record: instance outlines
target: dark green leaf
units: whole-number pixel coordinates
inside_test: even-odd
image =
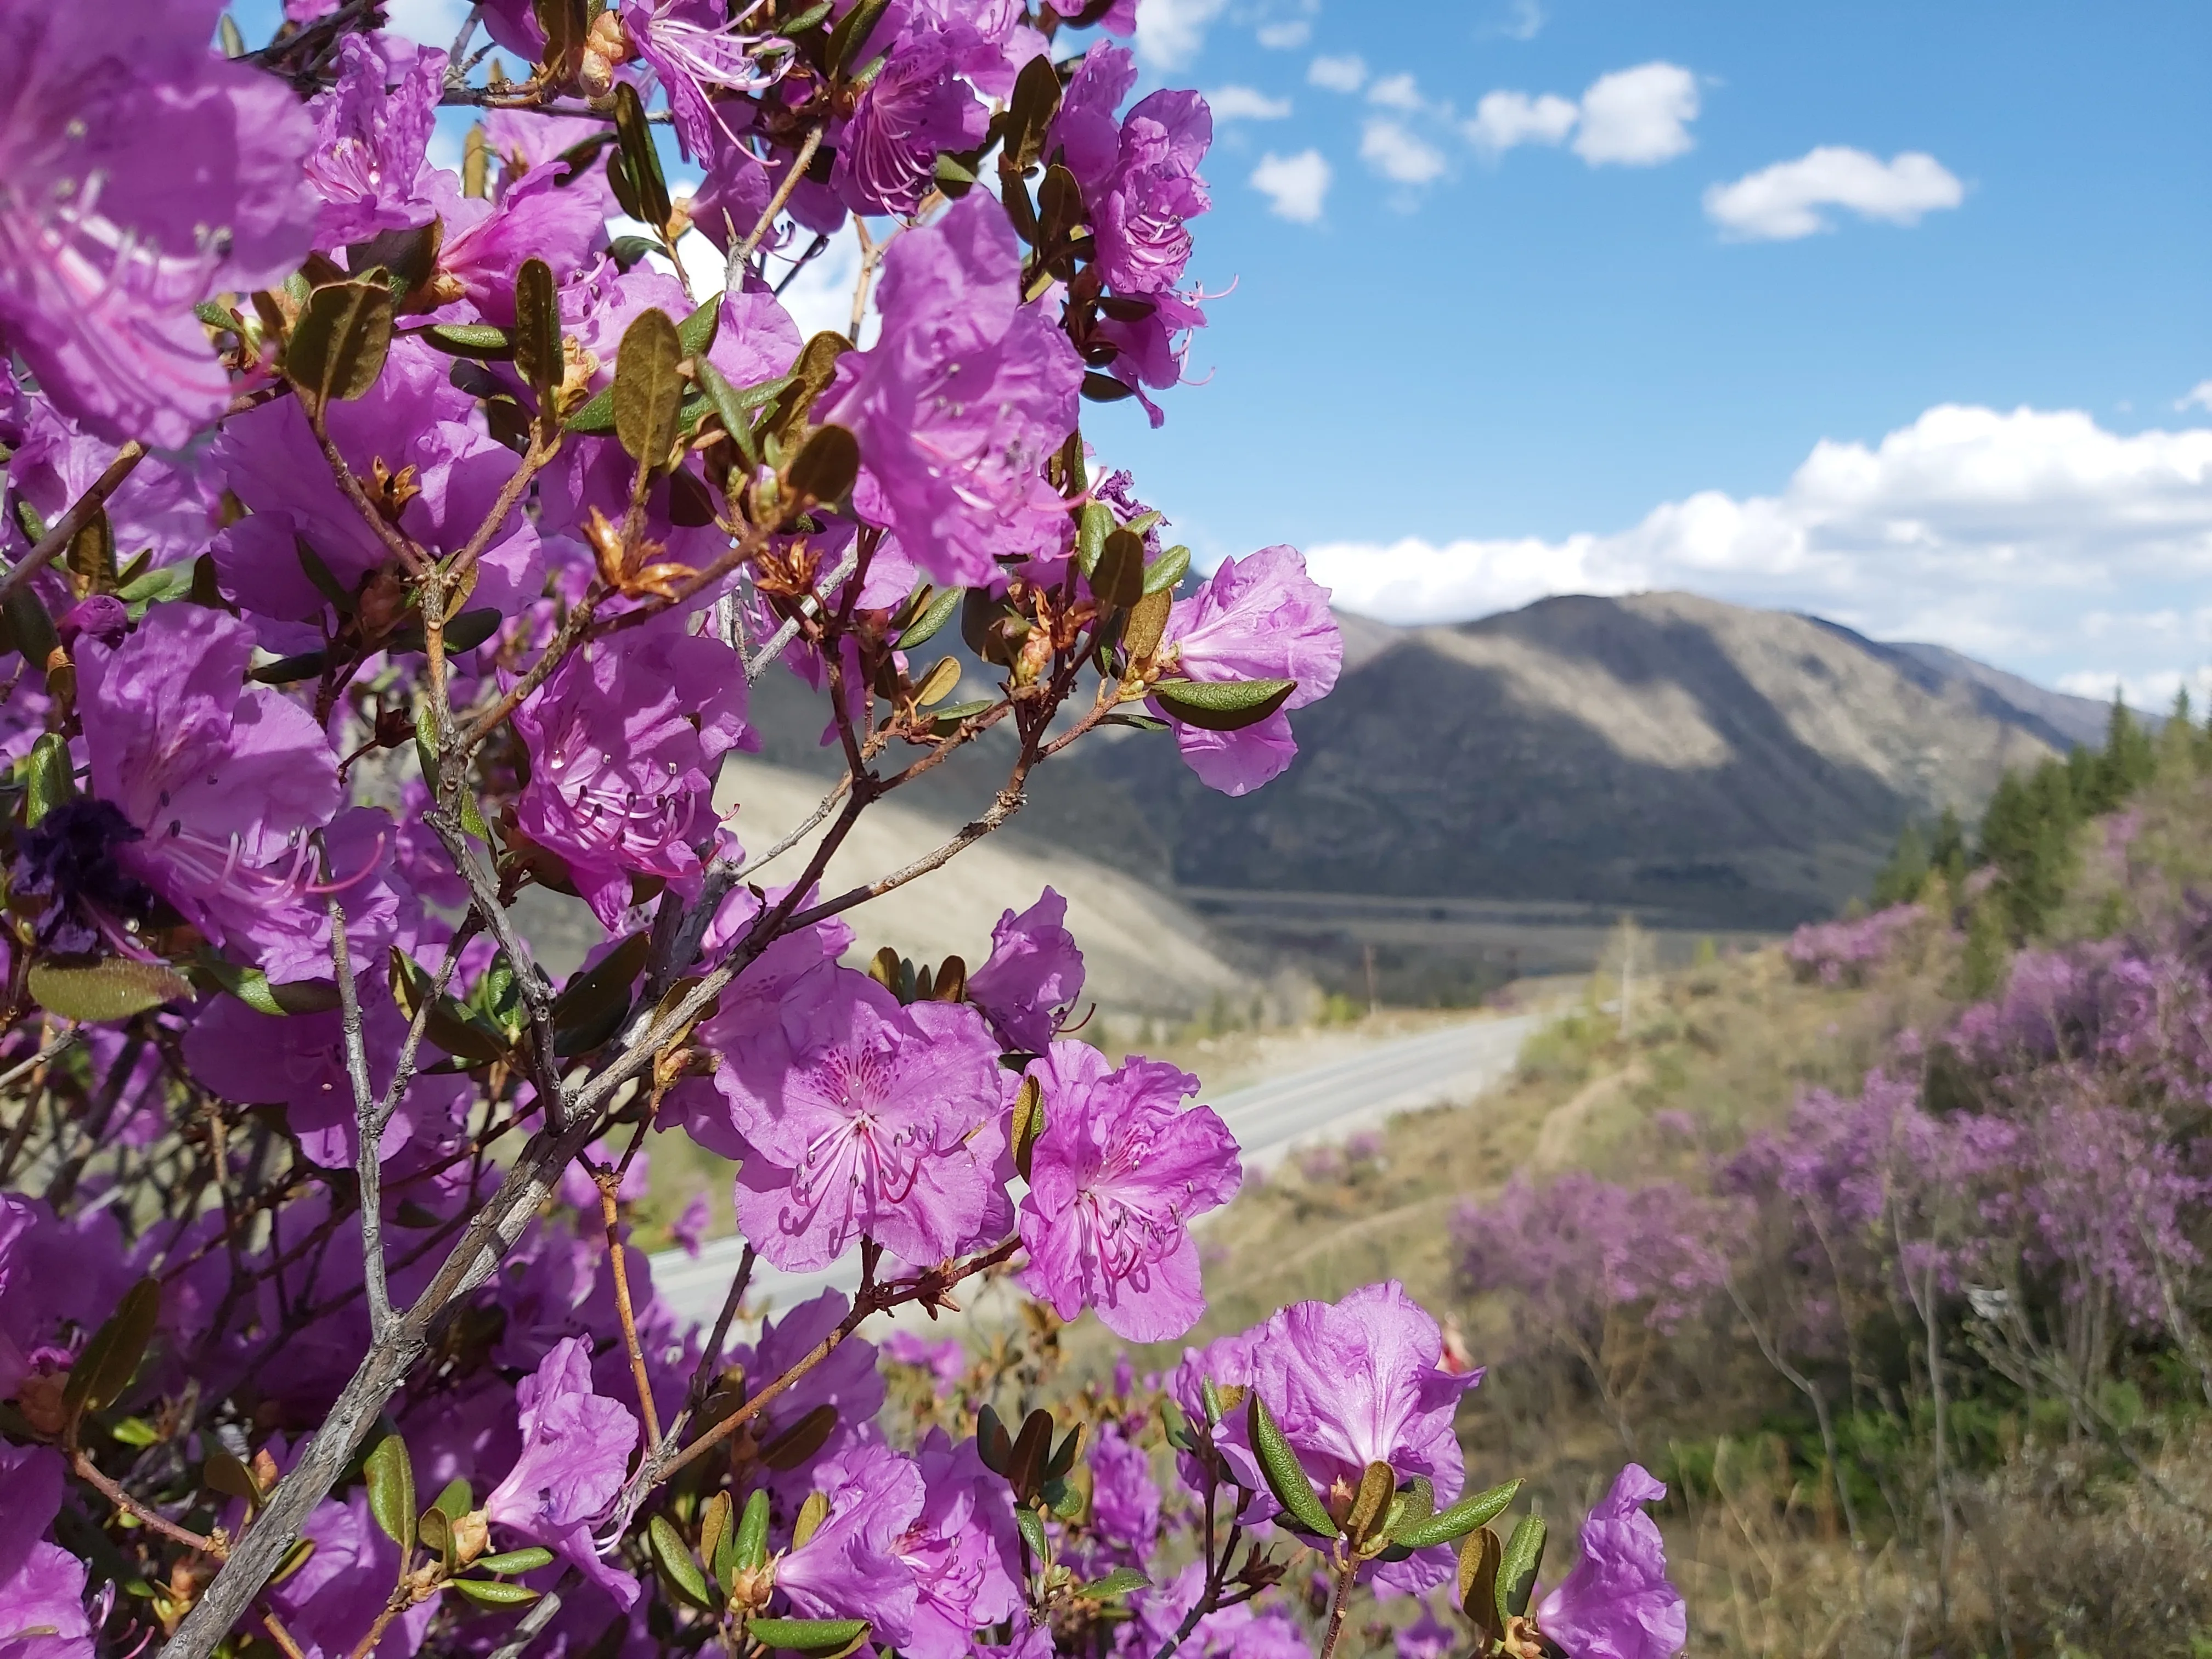
[[[911,650],[927,641],[944,628],[961,605],[965,590],[956,587],[948,587],[934,592],[918,617],[901,632],[897,643],[902,650]]]
[[[519,345],[518,337],[503,329],[490,325],[439,324],[423,329],[421,337],[426,343],[449,355],[480,361],[501,361],[517,358]]]
[[[1036,1077],[1024,1078],[1013,1106],[1011,1128],[1012,1152],[1017,1169],[1025,1182],[1030,1179],[1035,1145],[1046,1127],[1042,1086]]]
[[[1085,222],[1086,210],[1080,184],[1065,166],[1055,164],[1048,167],[1038,191],[1037,200],[1040,243],[1048,246],[1063,240]]]
[[[507,1046],[503,1034],[476,1020],[459,1001],[446,994],[434,1001],[423,1028],[429,1042],[452,1056],[478,1063],[492,1063],[507,1057]],[[434,982],[420,965],[394,945],[389,951],[389,981],[400,1012],[411,1020],[415,1012],[430,994]]]
[[[787,483],[790,495],[786,516],[792,516],[817,503],[833,505],[842,501],[856,480],[860,458],[858,442],[848,428],[832,424],[815,428],[787,471]]]
[[[1497,1609],[1503,1618],[1518,1617],[1525,1614],[1534,1590],[1546,1544],[1547,1528],[1541,1517],[1532,1514],[1522,1518],[1505,1544],[1497,1572]]]
[[[848,74],[887,8],[889,0],[862,0],[836,27],[830,38],[825,59],[834,71],[840,74]]]
[[[305,538],[295,533],[294,538],[295,555],[303,572],[319,593],[340,617],[352,617],[356,608],[356,595],[340,581],[327,563]]]
[[[764,427],[787,447],[799,441],[805,430],[812,405],[834,380],[839,359],[854,346],[842,334],[826,331],[811,335],[794,363],[787,384],[763,418]]]
[[[1187,545],[1176,544],[1168,548],[1145,569],[1144,592],[1148,595],[1159,592],[1172,592],[1188,571],[1191,560],[1190,550]]]
[[[307,981],[272,983],[261,969],[237,965],[204,950],[190,964],[192,976],[235,998],[258,1012],[276,1017],[325,1012],[340,1006],[339,990],[333,981]]]
[[[1048,1478],[1056,1480],[1065,1478],[1072,1470],[1085,1438],[1085,1425],[1079,1421],[1069,1432],[1048,1462],[1046,1472]]]
[[[718,1492],[708,1500],[701,1516],[699,1556],[713,1577],[720,1579],[720,1563],[732,1553],[732,1534],[735,1507],[728,1492]]]
[[[1105,502],[1095,500],[1085,503],[1078,516],[1076,545],[1079,567],[1086,578],[1095,570],[1107,539],[1117,526],[1111,509]]]
[[[329,665],[329,652],[319,649],[283,658],[252,670],[247,677],[255,684],[267,685],[287,685],[319,678]]]
[[[49,1012],[66,1019],[89,1024],[117,1021],[172,1001],[190,1002],[192,994],[189,983],[164,963],[114,957],[85,967],[67,967],[44,962],[33,963],[28,974],[28,988],[33,999]]]
[[[204,1463],[201,1478],[204,1487],[211,1492],[258,1506],[263,1495],[245,1464],[234,1455],[219,1445],[210,1452]]]
[[[628,936],[592,968],[572,976],[551,1006],[551,1016],[556,1036],[556,1049],[564,1048],[562,1039],[573,1036],[580,1038],[602,1030],[608,1035],[629,1008],[631,988],[643,970],[650,947],[649,935],[642,930]],[[598,1044],[595,1041],[572,1051],[580,1054]]]
[[[59,639],[51,616],[30,585],[25,583],[7,597],[0,611],[10,639],[33,673],[44,672],[59,647]],[[32,536],[34,542],[43,535]]]
[[[1082,397],[1091,401],[1109,404],[1124,400],[1137,395],[1135,387],[1115,377],[1094,372],[1088,372],[1083,377],[1079,388]]]
[[[535,1571],[550,1564],[555,1558],[550,1551],[535,1546],[507,1552],[486,1555],[474,1564],[477,1570],[495,1574],[521,1574]]]
[[[1468,1535],[1461,1550],[1457,1571],[1457,1593],[1462,1610],[1486,1638],[1485,1653],[1502,1640],[1505,1626],[1498,1611],[1498,1579],[1502,1552],[1496,1533],[1485,1527]]]
[[[988,1404],[980,1408],[976,1433],[978,1455],[988,1468],[1003,1476],[1011,1467],[1012,1443],[995,1408]]]
[[[27,761],[27,788],[26,823],[35,827],[47,813],[76,794],[75,783],[67,741],[58,734],[50,732],[39,737]]]
[[[447,618],[443,629],[443,643],[448,654],[456,654],[475,649],[495,635],[504,618],[496,608],[481,607],[466,611]],[[418,621],[396,630],[386,643],[388,651],[419,653],[427,650],[426,631]]]
[[[563,430],[586,435],[601,435],[616,431],[613,389],[611,385],[586,400],[563,422]]]
[[[765,1564],[770,1513],[769,1499],[766,1489],[757,1489],[748,1498],[736,1533],[733,1558],[738,1571],[752,1571]]]
[[[516,319],[513,348],[517,368],[531,388],[540,409],[550,418],[555,394],[566,376],[556,291],[549,264],[536,257],[525,261],[518,272],[514,297]]]
[[[821,0],[820,3],[809,8],[782,22],[777,31],[788,38],[794,38],[817,27],[830,17],[835,9],[834,0]]]
[[[113,1315],[95,1331],[70,1372],[64,1393],[64,1419],[73,1421],[84,1413],[102,1411],[121,1396],[136,1375],[155,1330],[160,1312],[160,1285],[155,1279],[141,1279],[126,1292]]]
[[[761,1448],[760,1460],[769,1468],[782,1473],[798,1468],[819,1451],[836,1426],[840,1417],[836,1407],[828,1402],[816,1407]]]
[[[633,458],[657,470],[667,466],[677,435],[678,412],[685,386],[678,371],[684,354],[675,325],[664,311],[647,307],[627,327],[618,349],[612,391],[615,429],[624,451]]]
[[[391,342],[393,307],[389,286],[380,280],[366,278],[313,289],[293,328],[284,352],[285,374],[313,405],[358,398],[374,384],[385,362]]]
[[[1435,1512],[1433,1486],[1427,1477],[1416,1476],[1395,1494],[1383,1522],[1382,1529],[1395,1540],[1400,1532],[1425,1520]]]
[[[617,82],[614,92],[614,118],[620,155],[635,194],[634,202],[623,204],[627,210],[657,232],[665,231],[672,216],[672,202],[643,106],[636,88],[628,82]]]
[[[984,713],[996,706],[996,699],[980,699],[944,705],[933,711],[933,731],[939,735],[949,735],[964,720]]]
[[[1051,1413],[1042,1407],[1032,1408],[1014,1442],[1006,1476],[1019,1501],[1025,1501],[1041,1485],[1045,1466],[1052,1449],[1054,1425]]]
[[[651,1551],[665,1582],[687,1601],[702,1608],[711,1610],[715,1603],[705,1577],[682,1537],[665,1516],[657,1514],[650,1518],[647,1532]]]
[[[1523,1482],[1517,1479],[1466,1497],[1447,1508],[1425,1518],[1408,1517],[1393,1531],[1393,1540],[1415,1549],[1457,1540],[1478,1527],[1484,1526],[1509,1507]]]
[[[650,255],[659,251],[658,243],[650,239],[630,233],[613,239],[608,251],[620,270],[626,271]]]
[[[1024,1506],[1016,1510],[1018,1528],[1034,1561],[1042,1564],[1050,1559],[1048,1539],[1041,1517],[1033,1509]]]
[[[1141,538],[1125,529],[1115,529],[1106,537],[1091,581],[1092,592],[1102,604],[1120,608],[1133,607],[1144,595],[1144,549]]]
[[[813,1654],[842,1650],[857,1644],[870,1630],[869,1621],[860,1620],[817,1620],[780,1618],[755,1618],[747,1623],[748,1634],[764,1646]]]
[[[1304,1471],[1261,1395],[1255,1390],[1249,1396],[1248,1423],[1250,1443],[1269,1489],[1288,1517],[1307,1532],[1328,1540],[1337,1536],[1337,1525],[1319,1501]]]
[[[678,337],[684,356],[690,357],[702,356],[711,350],[717,337],[721,312],[721,295],[716,295],[700,303],[678,326]]]
[[[472,1494],[470,1483],[465,1477],[454,1477],[440,1492],[431,1507],[446,1515],[449,1520],[457,1521],[466,1516],[472,1508]]]
[[[1018,75],[1009,106],[1002,140],[1002,167],[1024,174],[1039,159],[1049,127],[1060,107],[1063,88],[1048,56],[1042,53],[1030,60]]]
[[[538,1599],[540,1592],[521,1584],[501,1581],[470,1578],[455,1578],[447,1581],[449,1587],[477,1604],[489,1607],[511,1607],[525,1605]]]
[[[1268,679],[1224,681],[1162,680],[1153,684],[1150,692],[1171,715],[1185,725],[1213,731],[1237,731],[1261,722],[1279,709],[1297,687],[1295,679]]]
[[[1101,1577],[1078,1586],[1075,1594],[1080,1596],[1100,1600],[1117,1598],[1138,1589],[1149,1587],[1152,1582],[1145,1573],[1133,1567],[1116,1567]]]
[[[379,1527],[400,1547],[403,1559],[415,1542],[417,1510],[412,1462],[403,1437],[396,1433],[386,1436],[370,1453],[364,1464],[369,1505]]]
[[[389,229],[347,247],[347,262],[350,274],[367,281],[381,275],[397,307],[434,276],[444,234],[443,222],[434,218],[424,226]]]

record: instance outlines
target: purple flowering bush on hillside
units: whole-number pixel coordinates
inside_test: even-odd
[[[1060,891],[1015,892],[971,956],[917,964],[872,948],[871,901],[934,872],[1018,812],[1037,771],[1109,726],[1162,733],[1209,787],[1242,795],[1294,763],[1291,716],[1333,689],[1342,653],[1328,595],[1288,546],[1224,560],[1203,580],[1085,429],[1100,404],[1181,404],[1212,118],[1195,92],[1135,89],[1135,3],[485,0],[452,46],[406,40],[379,6],[295,0],[258,46],[201,0],[0,4],[24,71],[1,97],[0,495],[0,1659],[737,1655],[1334,1656],[1357,1596],[1437,1586],[1491,1547],[1511,1482],[1470,1497],[1453,1414],[1479,1376],[1396,1284],[1291,1309],[1158,1376],[1049,1395],[1060,1323],[1091,1316],[1129,1343],[1181,1340],[1206,1311],[1198,1224],[1241,1184],[1237,1144],[1179,1067],[1084,1046],[1084,954]],[[717,787],[767,711],[805,697],[842,772],[803,833],[779,842]],[[869,809],[954,758],[1006,766],[957,836],[904,868],[830,877]],[[778,294],[847,228],[867,246],[848,337],[802,334]],[[993,1285],[1027,1294],[1018,1336],[982,1355],[885,1316],[935,1317]],[[654,1285],[659,1243],[702,1272],[715,1216],[735,1218],[722,1316],[690,1321]],[[673,1135],[734,1164],[727,1194],[659,1224],[647,1174],[687,1160]],[[1613,1602],[1657,1593],[1612,1571],[1531,1641],[1604,1643]],[[1474,1641],[1539,1625],[1525,1583],[1466,1601]],[[753,1299],[766,1270],[822,1276],[805,1299],[763,1316]],[[695,226],[727,255],[716,292],[675,252]],[[925,647],[955,625],[984,669],[959,684]]]

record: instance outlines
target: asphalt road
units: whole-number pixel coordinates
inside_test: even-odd
[[[1472,1097],[1501,1079],[1511,1067],[1523,1041],[1536,1026],[1537,1015],[1476,1020],[1376,1047],[1342,1060],[1249,1086],[1209,1101],[1239,1140],[1247,1168],[1269,1169],[1296,1150],[1338,1140],[1381,1124],[1396,1113]],[[695,1260],[674,1250],[652,1257],[653,1284],[660,1298],[689,1322],[705,1324],[718,1315],[741,1255],[742,1243],[734,1237],[709,1242]],[[859,1285],[857,1261],[849,1257],[826,1271],[790,1275],[758,1264],[748,1296],[748,1304],[771,1310],[790,1308],[832,1286],[850,1291]]]

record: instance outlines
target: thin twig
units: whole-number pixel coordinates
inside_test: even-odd
[[[627,1273],[617,1195],[620,1176],[610,1169],[592,1171],[599,1197],[618,1319],[641,1411],[645,1447],[651,1449],[659,1445],[661,1436],[649,1375],[638,1335]]]
[[[228,1557],[228,1547],[221,1539],[204,1535],[180,1526],[129,1494],[120,1485],[98,1469],[88,1455],[80,1449],[74,1451],[70,1465],[76,1474],[109,1499],[112,1505],[174,1542],[220,1560]]]
[[[741,292],[748,260],[787,202],[811,162],[823,136],[823,127],[818,125],[808,131],[789,169],[749,234],[730,252],[726,265],[725,287],[732,294]]]
[[[393,1322],[381,1236],[380,1142],[384,1122],[368,1073],[359,996],[350,960],[344,915],[336,893],[327,896],[331,961],[339,994],[347,1071],[354,1097],[357,1131],[356,1171],[362,1224],[365,1294],[372,1336],[382,1339]]]
[[[70,1026],[49,1042],[38,1052],[0,1075],[0,1091],[3,1091],[39,1067],[46,1064],[81,1040],[82,1033],[81,1027]]]
[[[747,681],[757,680],[766,666],[797,636],[803,618],[818,613],[819,605],[817,595],[835,590],[848,578],[860,562],[857,542],[848,546],[827,578],[815,584],[815,590],[802,601],[799,614],[786,620],[759,647],[753,656],[744,660]]]
[[[134,441],[125,443],[96,479],[33,545],[28,553],[0,579],[0,602],[69,547],[148,453],[143,445]]]
[[[542,1594],[519,1620],[508,1639],[492,1652],[489,1659],[518,1659],[531,1642],[550,1624],[562,1607],[565,1589],[576,1580],[574,1568],[565,1571],[552,1587]]]

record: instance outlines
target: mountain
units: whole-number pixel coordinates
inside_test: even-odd
[[[1097,745],[1074,767],[1087,777],[1041,780],[1037,823],[1097,856],[1112,856],[1085,827],[1142,823],[1151,852],[1183,887],[1639,908],[1686,927],[1776,928],[1826,914],[1867,885],[1905,820],[1954,808],[1971,820],[2008,767],[2028,764],[2103,731],[2102,705],[2046,692],[1938,647],[1881,645],[1817,618],[1737,607],[1680,592],[1618,598],[1563,597],[1464,625],[1395,629],[1360,619],[1336,693],[1295,717],[1302,755],[1281,780],[1240,800],[1204,790],[1161,738]],[[1127,848],[1135,840],[1117,828],[1103,838]]]

